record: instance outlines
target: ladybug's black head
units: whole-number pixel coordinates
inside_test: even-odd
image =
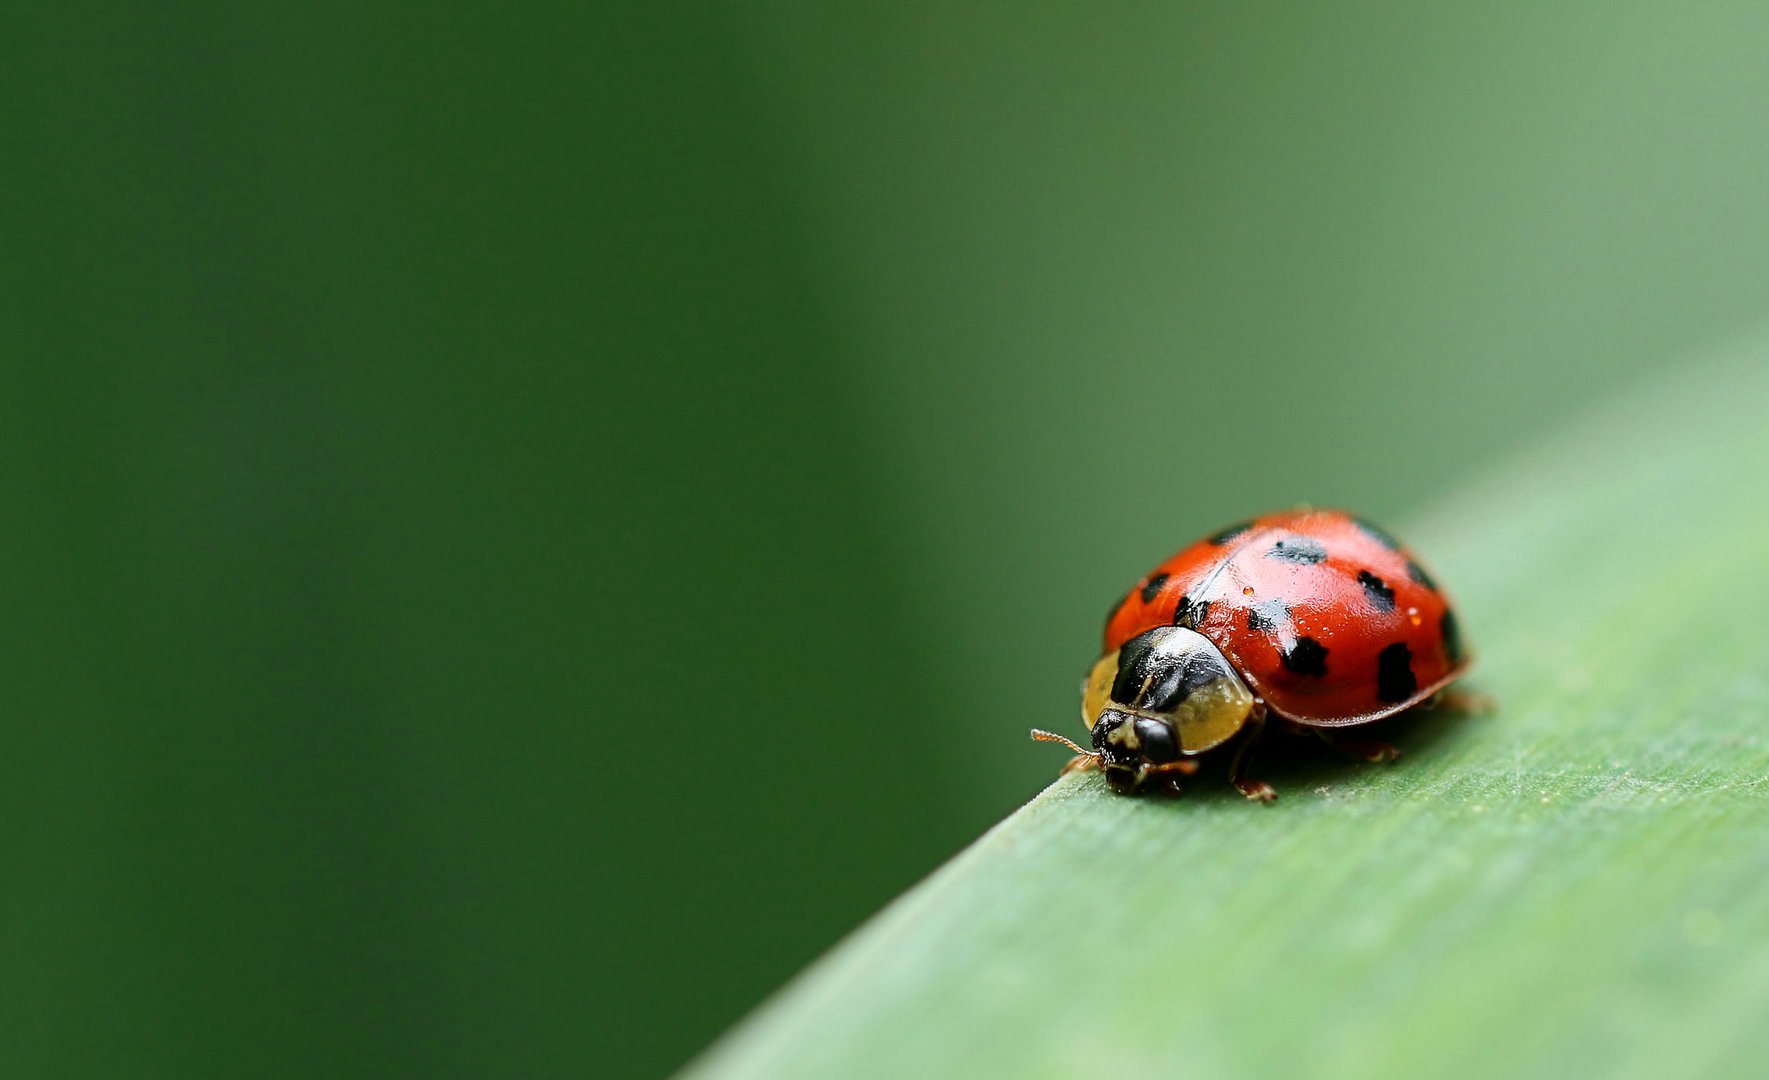
[[[1124,793],[1137,791],[1147,778],[1147,766],[1176,763],[1181,757],[1177,735],[1171,723],[1164,719],[1139,715],[1108,707],[1092,728],[1092,746],[1099,755],[1106,780],[1114,790]]]

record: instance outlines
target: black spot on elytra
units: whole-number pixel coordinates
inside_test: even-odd
[[[1416,561],[1408,560],[1408,575],[1416,583],[1435,592],[1438,588],[1434,580]]]
[[[1208,537],[1206,543],[1217,546],[1223,546],[1250,530],[1252,522],[1243,522],[1220,531]]]
[[[1312,637],[1303,636],[1297,638],[1293,646],[1281,654],[1281,660],[1284,667],[1294,673],[1308,676],[1321,677],[1327,674],[1326,661],[1329,650]]]
[[[1250,631],[1258,633],[1267,633],[1274,632],[1289,625],[1292,616],[1289,606],[1281,600],[1273,599],[1250,606],[1247,610],[1247,624]]]
[[[1353,518],[1352,522],[1358,529],[1387,549],[1398,552],[1402,547],[1399,541],[1390,534],[1373,523],[1361,518]]]
[[[1210,605],[1210,601],[1192,601],[1189,596],[1182,596],[1178,603],[1174,618],[1174,625],[1195,629],[1207,616]]]
[[[1452,611],[1446,610],[1440,622],[1440,631],[1445,657],[1452,666],[1459,664],[1464,656],[1457,621]]]
[[[1417,689],[1417,680],[1411,666],[1411,652],[1406,644],[1397,642],[1384,648],[1379,655],[1378,686],[1378,697],[1385,702],[1396,703],[1404,701],[1413,696]]]
[[[1326,559],[1327,553],[1323,544],[1315,538],[1304,536],[1293,536],[1281,540],[1267,552],[1267,557],[1276,558],[1295,563],[1308,565],[1317,564]]]
[[[1152,603],[1168,580],[1168,575],[1164,573],[1157,573],[1148,579],[1141,587],[1140,593],[1144,603]]]
[[[1394,591],[1382,579],[1367,570],[1361,570],[1358,575],[1358,580],[1363,587],[1367,598],[1373,607],[1385,612],[1394,610]]]

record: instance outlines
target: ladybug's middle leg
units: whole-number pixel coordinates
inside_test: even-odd
[[[1264,729],[1266,711],[1262,703],[1257,705],[1249,716],[1243,731],[1242,738],[1229,767],[1229,780],[1236,790],[1251,801],[1269,803],[1277,799],[1277,793],[1269,783],[1246,776],[1243,769],[1251,757]]]

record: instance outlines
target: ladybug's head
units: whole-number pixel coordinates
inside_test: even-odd
[[[1222,653],[1201,634],[1186,628],[1166,625],[1139,635],[1097,661],[1084,687],[1083,713],[1091,731],[1091,744],[1110,786],[1122,793],[1173,785],[1178,777],[1196,770],[1190,758],[1221,744],[1237,734],[1252,713],[1256,699]]]
[[[1195,772],[1196,765],[1181,756],[1177,734],[1172,724],[1161,718],[1145,716],[1113,708],[1102,713],[1092,728],[1092,745],[1099,758],[1107,783],[1119,793],[1133,793],[1158,778],[1177,779],[1175,774]]]

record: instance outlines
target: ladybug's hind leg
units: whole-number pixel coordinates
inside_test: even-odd
[[[1339,735],[1327,729],[1315,728],[1314,733],[1323,743],[1352,758],[1374,764],[1387,764],[1397,760],[1401,754],[1400,750],[1388,742],[1350,738]]]
[[[1246,798],[1252,801],[1269,804],[1277,799],[1277,792],[1270,784],[1245,775],[1244,768],[1251,758],[1263,732],[1265,720],[1265,710],[1262,703],[1257,705],[1247,719],[1241,741],[1229,766],[1229,777],[1231,785]]]

